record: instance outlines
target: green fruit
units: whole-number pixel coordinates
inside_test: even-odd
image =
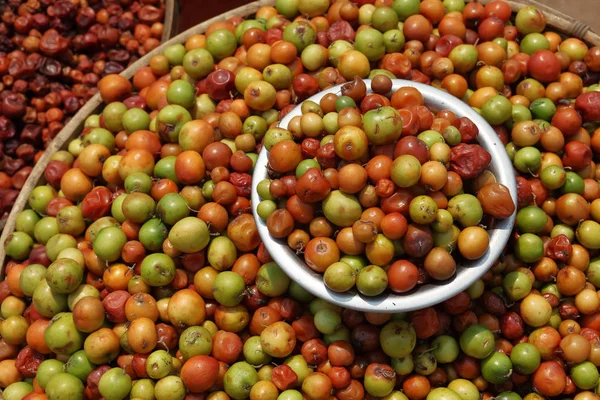
[[[420,4],[419,0],[394,0],[392,4],[392,8],[396,13],[399,19],[403,21],[410,16],[414,15],[419,13],[419,8]]]
[[[155,400],[154,385],[154,381],[146,378],[147,379],[139,379],[133,383],[130,395],[131,395],[131,398],[136,398],[144,400]]]
[[[210,355],[212,348],[212,335],[206,328],[199,326],[194,326],[186,329],[181,335],[179,339],[179,347],[182,355],[186,360],[198,355]]]
[[[437,361],[433,355],[429,352],[417,352],[414,358],[415,368],[415,373],[422,375],[429,375],[433,373],[437,367]]]
[[[475,68],[477,64],[478,57],[478,53],[475,46],[467,44],[461,44],[452,49],[448,57],[453,63],[455,67],[455,72],[463,74],[469,72]]]
[[[39,215],[35,211],[31,209],[27,209],[22,211],[21,211],[17,217],[15,224],[15,230],[19,232],[24,232],[30,236],[34,236],[34,229],[35,225],[40,219]]]
[[[390,364],[396,373],[402,375],[407,375],[413,372],[414,368],[414,361],[412,356],[408,354],[408,356],[400,358],[392,358],[391,363]]]
[[[195,90],[194,86],[190,83],[184,80],[176,80],[171,82],[167,90],[167,100],[169,104],[174,104],[179,105],[185,108],[190,108],[194,105],[195,101]]]
[[[384,326],[381,331],[379,336],[382,349],[388,356],[397,358],[409,356],[416,346],[416,333],[412,325],[405,321],[393,321]]]
[[[42,389],[45,389],[48,383],[52,377],[58,374],[63,372],[64,367],[64,363],[58,360],[54,359],[48,359],[41,362],[39,366],[36,374],[36,378],[37,382]]]
[[[86,382],[87,377],[96,367],[88,358],[84,350],[80,350],[71,355],[71,356],[65,365],[65,372],[77,377],[83,382]]]
[[[28,204],[31,208],[31,209],[39,214],[44,215],[46,214],[46,207],[49,202],[56,197],[57,197],[57,193],[55,189],[48,185],[36,187],[32,190],[28,198]]]
[[[174,224],[169,233],[169,239],[175,248],[180,251],[186,253],[193,253],[203,250],[208,245],[210,238],[210,233],[205,222],[196,217],[185,217]]]
[[[40,281],[45,279],[46,275],[46,267],[40,264],[30,264],[24,269],[19,278],[19,285],[24,295],[28,297],[32,297],[36,287]]]
[[[356,279],[353,268],[348,264],[344,262],[337,262],[330,265],[326,270],[323,276],[323,281],[328,288],[336,292],[344,292],[350,290],[356,284]]]
[[[122,249],[127,241],[127,238],[124,232],[118,227],[106,227],[99,231],[93,243],[93,249],[97,256],[102,260],[112,262],[117,260],[120,258]]]
[[[531,291],[532,287],[531,281],[527,275],[523,272],[513,271],[508,274],[504,277],[503,284],[504,292],[510,300],[517,301],[525,297]]]
[[[326,218],[333,223],[341,227],[346,227],[351,226],[358,220],[359,220],[362,213],[362,208],[358,200],[355,196],[342,192],[339,190],[332,190],[323,201],[323,211]]]
[[[51,318],[63,310],[67,309],[67,295],[57,293],[52,290],[45,279],[42,279],[38,284],[33,292],[32,303],[37,311],[46,318]]]
[[[530,233],[526,233],[518,237],[516,241],[514,248],[515,254],[519,260],[528,263],[533,263],[539,261],[543,257],[544,253],[544,248],[542,239],[538,236],[534,234]]]
[[[220,60],[233,55],[236,49],[237,45],[237,41],[233,33],[226,29],[220,29],[213,32],[207,37],[206,42],[206,48],[212,55],[215,59]]]
[[[342,322],[340,314],[334,311],[326,309],[322,309],[317,312],[314,316],[314,320],[315,326],[319,332],[328,335],[333,334],[337,330],[338,330]]]
[[[417,196],[410,202],[409,207],[409,214],[412,221],[418,224],[426,225],[431,223],[435,221],[437,217],[438,207],[436,202],[430,197],[425,195],[420,195],[422,196]]]
[[[596,387],[598,383],[600,375],[599,374],[598,369],[595,365],[588,361],[585,361],[575,365],[571,368],[570,375],[573,381],[577,387],[581,389],[588,390],[592,389]]]
[[[212,240],[208,246],[207,257],[209,264],[218,271],[223,271],[232,267],[237,258],[237,250],[233,241],[225,236],[219,236]]]
[[[516,223],[517,227],[521,233],[538,233],[542,231],[546,225],[548,220],[548,216],[541,208],[534,206],[528,206],[521,209],[517,214]]]
[[[173,371],[173,362],[172,357],[167,351],[163,350],[156,350],[149,355],[146,364],[146,372],[150,378],[155,379],[160,379],[166,376]]]
[[[391,143],[398,139],[402,132],[402,120],[397,110],[389,106],[385,106],[367,111],[363,117],[363,129],[369,140],[373,144],[379,144],[381,145]]]
[[[512,372],[512,364],[509,357],[505,354],[501,352],[494,352],[489,356],[481,361],[481,368],[482,376],[489,382],[495,384],[500,384],[505,382],[509,379]]]
[[[78,155],[84,147],[90,144],[102,144],[110,150],[114,150],[115,146],[115,136],[112,132],[107,129],[102,128],[94,128],[85,135],[82,140],[79,148],[77,154],[72,155]],[[71,152],[71,143],[69,146],[69,152],[73,153]]]
[[[405,44],[405,37],[402,31],[398,29],[390,29],[383,33],[384,40],[384,44],[386,48],[386,53],[392,53],[401,51]],[[372,70],[369,76],[370,79],[375,76],[372,72],[379,71],[383,71],[387,72],[389,77],[396,80],[396,76],[386,70]]]
[[[464,400],[457,393],[449,389],[445,388],[436,388],[431,390],[427,396],[426,400]]]
[[[421,173],[421,164],[417,158],[408,154],[397,157],[393,162],[391,168],[391,179],[398,187],[407,188],[415,185],[419,181]]]
[[[588,249],[600,249],[600,224],[595,221],[591,220],[586,220],[581,223],[577,228],[576,232],[576,236],[579,243]]]
[[[483,105],[481,111],[482,116],[492,125],[499,125],[507,121],[511,117],[512,109],[512,103],[504,96],[500,95],[496,95],[487,100]]]
[[[112,132],[116,133],[124,129],[122,123],[123,115],[128,111],[127,107],[124,103],[120,102],[113,102],[107,105],[106,105],[102,113],[104,124],[107,129]]]
[[[155,395],[157,400],[183,400],[186,396],[186,388],[181,378],[177,376],[170,375],[161,379],[156,383],[155,388]]]
[[[229,271],[222,271],[215,278],[212,291],[215,298],[222,305],[229,307],[233,307],[239,304],[243,298],[245,289],[245,284],[243,278],[237,273]]]
[[[100,393],[105,400],[121,400],[127,398],[132,387],[132,381],[128,374],[122,368],[112,368],[103,374],[98,384],[98,389]]]
[[[290,20],[297,16],[299,12],[298,8],[299,0],[276,0],[275,6],[278,12]]]
[[[49,400],[78,400],[84,398],[84,384],[76,377],[67,373],[58,373],[51,378],[46,385],[45,392]]]
[[[155,253],[147,256],[143,259],[141,266],[141,276],[148,285],[153,286],[164,286],[169,284],[174,279],[176,271],[175,263],[168,255],[161,253]]]
[[[74,260],[66,258],[62,258],[53,262],[47,269],[46,280],[50,289],[59,294],[68,294],[74,291],[83,282],[83,268]]]
[[[297,48],[298,52],[302,52],[305,48],[311,44],[315,43],[316,39],[316,33],[312,27],[308,22],[302,21],[296,21],[289,24],[284,28],[283,33],[283,39],[293,44]]]
[[[24,382],[14,382],[5,388],[2,394],[4,400],[20,400],[28,394],[33,392],[33,387],[30,383]]]
[[[179,105],[174,104],[170,104],[161,109],[156,117],[157,121],[156,126],[158,132],[162,140],[172,143],[178,143],[179,137],[179,133],[184,124],[192,120],[192,116],[187,109]]]
[[[436,337],[432,342],[433,349],[432,353],[436,359],[440,363],[450,363],[454,361],[458,358],[459,352],[459,345],[456,339],[450,336],[444,335]]]
[[[536,33],[543,32],[546,26],[546,19],[543,15],[541,11],[534,6],[527,6],[519,10],[515,18],[515,24],[519,32],[522,34]]]
[[[270,262],[262,265],[258,270],[256,280],[256,285],[259,291],[267,296],[274,297],[283,295],[286,291],[290,284],[290,279],[284,271],[274,262]]]
[[[547,38],[543,34],[539,33],[528,33],[521,41],[520,48],[522,52],[531,55],[539,50],[549,50],[550,44]]]
[[[533,344],[527,343],[519,343],[512,348],[510,358],[515,371],[522,374],[532,374],[537,368],[541,361],[541,357],[539,351]]]
[[[4,243],[4,248],[6,255],[16,260],[24,260],[29,257],[30,252],[33,248],[34,242],[32,238],[26,233],[22,232],[14,232],[8,236]]]
[[[184,44],[174,44],[166,47],[163,53],[167,59],[170,65],[174,66],[181,65],[183,61],[186,50]]]
[[[138,239],[146,249],[152,252],[161,251],[164,240],[167,238],[169,232],[167,227],[162,221],[157,218],[152,218],[144,223],[141,227],[138,234]]]
[[[233,399],[240,400],[248,398],[251,388],[258,380],[258,375],[255,369],[247,362],[237,362],[230,367],[225,374],[223,380],[225,392]]]
[[[372,62],[378,61],[380,59],[384,56],[386,51],[383,34],[377,29],[368,28],[362,30],[356,34],[355,43],[355,49],[362,53]]]
[[[480,394],[478,388],[471,381],[464,379],[455,379],[448,384],[448,389],[456,393],[460,396],[461,400],[480,400]]]
[[[556,112],[556,107],[553,101],[547,98],[539,98],[535,100],[530,104],[530,109],[532,113],[534,118],[541,119],[546,121],[550,121]]]
[[[58,229],[60,233],[76,236],[78,236],[84,232],[86,227],[83,214],[80,207],[76,206],[68,206],[61,209],[56,216]]]
[[[155,212],[156,204],[152,197],[145,193],[135,191],[128,194],[122,204],[122,212],[125,217],[132,222],[139,224],[143,223],[150,219]]]
[[[34,236],[37,241],[41,244],[46,245],[50,238],[55,235],[59,233],[58,225],[56,217],[47,216],[43,218],[35,225],[34,230]]]
[[[290,69],[286,66],[282,64],[272,64],[263,69],[263,79],[267,82],[273,85],[276,90],[288,89],[292,81],[292,75]],[[256,137],[261,135],[253,135]],[[311,47],[316,45],[310,45]],[[243,125],[246,125],[245,121]]]
[[[73,314],[69,312],[64,312],[58,314],[53,317],[44,334],[44,338],[49,349],[53,352],[59,354],[70,355],[82,348],[84,340],[83,333],[77,330],[74,323]]]
[[[494,350],[495,341],[494,334],[485,326],[479,324],[475,324],[468,327],[460,336],[460,346],[464,353],[475,358],[482,359],[491,354]]]
[[[360,270],[358,274],[356,282],[356,286],[359,292],[366,296],[376,296],[382,293],[387,287],[388,282],[387,273],[380,267],[376,265],[370,265]]]
[[[159,218],[165,223],[169,225],[173,225],[180,220],[189,216],[190,210],[188,207],[187,201],[178,193],[168,193],[159,200],[156,208],[156,212]]]
[[[150,123],[150,118],[147,112],[139,108],[131,108],[124,113],[122,118],[122,122],[124,130],[129,134],[139,130],[148,130]]]
[[[453,218],[457,221],[464,227],[474,226],[480,223],[483,216],[483,210],[481,204],[477,198],[470,194],[460,194],[453,197],[448,203],[448,211],[452,214]]]
[[[383,6],[385,7],[378,7],[373,13],[371,19],[372,24],[374,28],[383,33],[392,29],[396,29],[398,26],[399,19],[397,15],[394,10],[390,7]]]

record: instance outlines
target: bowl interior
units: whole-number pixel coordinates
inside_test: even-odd
[[[268,177],[267,171],[268,153],[264,148],[259,155],[253,174],[252,187],[252,207],[258,230],[261,238],[274,261],[295,281],[312,294],[336,305],[356,310],[374,312],[405,312],[437,304],[453,296],[466,289],[484,274],[501,254],[510,236],[515,220],[516,212],[509,218],[497,221],[492,229],[488,229],[490,243],[487,252],[478,260],[461,262],[457,267],[457,273],[449,280],[420,285],[411,291],[403,294],[396,294],[387,290],[379,296],[371,297],[360,294],[356,289],[343,293],[337,293],[328,289],[323,282],[322,275],[313,271],[289,247],[285,241],[272,238],[264,221],[257,215],[256,208],[260,200],[257,191],[257,184]],[[455,113],[457,117],[468,117],[476,124],[479,130],[478,142],[492,155],[492,162],[488,169],[495,175],[497,181],[507,186],[515,203],[517,199],[516,179],[511,162],[501,141],[491,126],[474,110],[462,101],[447,93],[427,85],[405,80],[393,79],[393,91],[406,86],[414,87],[422,93],[426,106],[435,111],[446,109]],[[329,93],[341,94],[341,84],[323,91],[309,98],[318,104],[321,98]],[[301,115],[301,109],[299,104],[281,120],[279,126],[286,129],[292,117]],[[365,81],[370,94],[370,78]]]

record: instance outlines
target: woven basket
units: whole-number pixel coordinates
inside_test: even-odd
[[[178,30],[179,10],[179,2],[176,0],[165,0],[165,13],[163,33],[161,40],[162,44],[163,43],[170,39]]]
[[[163,33],[161,39],[161,43],[163,43],[170,39],[178,30],[179,12],[179,2],[176,0],[165,0],[165,12],[163,24]],[[7,219],[2,219],[0,222],[0,232],[4,228],[7,223]],[[17,207],[16,202],[13,210]],[[78,114],[72,118],[75,119]]]
[[[37,163],[23,187],[6,221],[5,227],[0,238],[0,276],[2,276],[6,255],[2,244],[14,230],[17,216],[27,205],[29,193],[37,186],[45,183],[43,174],[50,159],[51,154],[66,147],[72,138],[76,138],[82,130],[85,119],[99,109],[102,103],[101,97],[98,93],[86,103],[49,145],[41,159]],[[261,6],[271,6],[275,5],[275,0],[259,0],[237,8],[201,23],[179,34],[141,58],[120,74],[130,79],[139,68],[148,65],[152,56],[162,53],[165,47],[174,44],[183,43],[192,35],[204,33],[212,23],[225,20],[233,16],[247,17],[253,15]],[[514,12],[528,5],[533,5],[543,11],[547,19],[548,26],[557,31],[573,37],[577,37],[592,45],[600,45],[600,36],[592,31],[589,26],[566,15],[549,8],[535,1],[523,0],[506,0]],[[167,0],[167,6],[166,20],[175,15],[175,0]],[[165,35],[173,29],[173,24],[165,25]],[[479,0],[485,5],[493,0]]]

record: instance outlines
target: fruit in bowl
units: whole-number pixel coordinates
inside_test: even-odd
[[[491,251],[500,252],[508,240],[516,208],[516,189],[509,161],[501,149],[494,161],[487,149],[499,145],[497,134],[480,118],[474,123],[477,113],[467,107],[450,109],[456,102],[430,88],[425,96],[417,87],[381,74],[369,81],[356,77],[351,81],[304,101],[284,119],[278,128],[272,128],[265,133],[265,154],[259,159],[254,175],[257,193],[256,212],[261,221],[259,229],[266,246],[290,276],[318,296],[323,295],[325,286],[330,296],[341,302],[353,298],[363,298],[359,307],[367,307],[370,297],[396,302],[396,307],[417,307],[416,303],[403,304],[401,300],[421,290],[424,294],[432,283],[441,288],[446,282],[446,297],[434,299],[440,301],[451,296],[457,270],[478,266],[477,272],[459,279],[475,280],[491,266],[494,258],[484,258]],[[494,163],[496,170],[509,169],[500,183],[490,169]],[[493,244],[498,248],[490,250],[490,233],[503,238]],[[389,310],[375,300],[369,310]],[[483,138],[489,141],[484,148],[478,140]],[[309,272],[301,277],[294,274],[301,270]],[[436,103],[435,95],[443,98]]]

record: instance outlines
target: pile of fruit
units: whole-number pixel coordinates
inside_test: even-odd
[[[119,73],[141,56],[158,46],[162,37],[165,8],[163,0],[124,1],[26,0],[7,0],[0,5],[0,217],[9,212],[19,191],[45,148],[83,104],[96,93],[98,80],[107,74]]]
[[[0,287],[0,383],[3,399],[209,399],[294,400],[298,399],[477,400],[597,399],[600,359],[600,191],[597,159],[600,149],[599,49],[574,38],[565,38],[547,29],[544,15],[530,5],[513,14],[505,1],[466,4],[461,0],[387,0],[381,1],[277,0],[276,7],[262,6],[252,18],[233,17],[155,55],[130,81],[116,74],[105,75],[97,84],[106,105],[100,114],[88,116],[80,136],[54,155],[44,172],[45,183],[33,189],[12,233],[3,245],[9,258]],[[396,288],[422,283],[432,275],[425,264],[425,254],[407,257],[401,221],[423,217],[409,204],[421,195],[433,199],[438,209],[430,229],[454,226],[468,228],[463,217],[437,204],[449,196],[448,203],[470,193],[488,216],[501,217],[484,196],[507,198],[500,186],[488,193],[489,174],[462,176],[446,153],[474,140],[468,120],[455,121],[449,113],[432,114],[411,90],[399,90],[385,105],[386,76],[430,83],[474,107],[492,125],[503,142],[517,172],[518,198],[515,232],[502,258],[467,290],[436,306],[401,314],[365,313],[341,308],[317,299],[288,277],[270,257],[257,232],[250,204],[252,172],[261,147],[271,148],[272,167],[286,175],[259,185],[265,202],[259,213],[269,219],[284,208],[304,235],[288,243],[307,258],[306,233],[336,243],[344,224],[326,213],[310,222],[287,205],[306,174],[322,174],[351,192],[344,177],[348,170],[363,173],[361,208],[389,206],[396,219],[388,225],[362,223],[383,242],[393,241],[392,265],[411,263],[394,275]],[[372,129],[368,113],[377,109],[401,114],[402,134],[366,156],[345,160],[334,146],[340,132]],[[278,121],[296,105],[323,88],[347,82],[346,95],[319,104],[303,103],[304,115],[287,129],[277,128]],[[361,253],[342,260],[356,270],[373,263],[387,276],[392,266]],[[407,158],[420,177],[388,171],[397,158]],[[452,259],[472,249],[451,238],[442,243]],[[360,78],[373,77],[377,97],[362,95]],[[291,168],[286,157],[276,157],[280,147],[289,147],[299,165]],[[316,254],[308,258],[325,267],[328,261]],[[422,173],[432,161],[445,167]],[[488,222],[475,217],[474,228]]]
[[[322,273],[325,286],[336,292],[345,292],[355,288],[364,296],[379,296],[389,287],[395,293],[408,292],[420,284],[451,279],[463,260],[478,260],[488,251],[490,240],[488,232],[480,224],[493,225],[493,220],[511,217],[516,208],[508,188],[498,182],[488,168],[493,158],[477,141],[480,129],[467,117],[457,117],[451,110],[439,110],[436,114],[426,106],[422,94],[414,87],[400,87],[391,94],[393,81],[386,75],[376,75],[370,84],[374,93],[367,95],[366,83],[359,77],[341,87],[341,96],[329,92],[317,103],[308,99],[300,105],[302,114],[291,119],[287,128],[273,128],[265,134],[264,145],[268,153],[268,170],[278,179],[261,181],[257,188],[262,199],[257,208],[258,215],[265,220],[270,235],[277,239],[286,239],[290,248],[303,255],[305,263],[314,271]],[[422,268],[405,258],[419,259]],[[302,139],[301,144],[294,142],[294,138]],[[274,200],[280,200],[280,209]]]

